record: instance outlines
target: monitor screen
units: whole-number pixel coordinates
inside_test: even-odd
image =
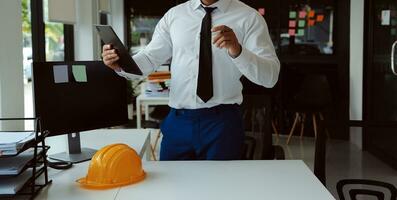
[[[35,116],[40,118],[41,122],[41,131],[48,130],[51,136],[71,133],[126,124],[128,120],[126,80],[104,65],[102,61],[78,61],[76,62],[37,62],[33,63],[33,76],[35,108]]]

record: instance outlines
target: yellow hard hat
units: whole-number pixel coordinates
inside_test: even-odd
[[[104,147],[95,153],[90,163],[88,171],[87,176],[82,178],[76,181],[82,186],[86,188],[93,189],[107,189],[132,184],[140,181],[145,178],[146,174],[142,168],[142,163],[140,158],[137,154],[135,150],[124,144],[113,144]]]

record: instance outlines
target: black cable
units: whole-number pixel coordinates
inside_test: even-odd
[[[51,161],[47,160],[48,167],[59,170],[63,170],[70,169],[73,165],[73,163],[72,162],[62,161]]]

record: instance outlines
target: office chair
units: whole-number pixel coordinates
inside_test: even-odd
[[[325,120],[323,113],[332,103],[330,87],[326,76],[319,74],[307,74],[305,75],[301,75],[287,80],[285,80],[289,82],[284,95],[284,108],[289,111],[295,113],[294,121],[287,140],[288,145],[292,137],[297,126],[298,122],[300,122],[300,137],[303,138],[304,128],[307,116],[310,116],[312,119],[314,134],[316,138],[318,134],[318,118],[322,121]]]
[[[278,138],[278,133],[274,120],[273,122],[274,103],[274,99],[277,94],[278,87],[267,89],[263,87],[250,82],[247,78],[244,77],[240,79],[243,85],[243,92],[244,100],[241,108],[243,115],[245,129],[250,131],[253,133],[258,133],[258,137],[254,137],[256,141],[255,148],[259,149],[257,158],[263,160],[270,160],[275,159],[280,160],[285,159],[285,154],[283,149],[281,146],[273,145],[272,138],[272,133],[275,133]],[[246,143],[253,139],[246,139]],[[255,157],[253,154],[251,157]]]
[[[396,200],[397,194],[397,190],[395,186],[389,183],[382,182],[373,180],[355,179],[346,179],[344,180],[340,180],[337,184],[337,190],[340,200],[344,200],[347,198],[346,197],[343,191],[343,188],[348,185],[355,185],[370,186],[374,186],[378,188],[381,188],[386,189],[390,192],[391,196],[390,196],[389,200]],[[365,195],[375,197],[379,200],[386,200],[385,195],[385,193],[380,190],[370,189],[363,189],[359,188],[361,189],[350,189],[348,193],[351,200],[357,200],[357,196],[360,195]]]
[[[254,159],[254,155],[256,147],[256,139],[250,136],[245,136],[244,142],[243,151],[241,158],[243,160],[252,160]]]
[[[254,155],[257,147],[255,138],[250,136],[245,136],[243,150],[241,158],[243,160],[254,160]],[[273,157],[272,159],[277,160],[285,160],[285,154],[284,150],[281,146],[277,145],[273,145],[272,147]]]

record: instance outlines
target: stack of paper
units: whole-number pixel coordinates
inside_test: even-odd
[[[148,77],[148,81],[146,84],[145,93],[147,96],[156,97],[167,97],[169,94],[169,90],[171,75],[169,71],[166,72],[162,71],[160,72],[155,72],[149,75]]]
[[[17,154],[20,149],[22,149],[25,144],[35,138],[35,132],[0,132],[0,156],[3,155],[13,155]]]
[[[33,149],[29,149],[22,153],[17,156],[13,157],[3,158],[0,159],[0,176],[5,175],[18,175],[26,165],[27,163],[33,159],[34,150]],[[38,154],[42,151],[40,150],[39,149]]]
[[[15,177],[9,177],[3,178],[3,176],[0,180],[0,194],[16,194],[23,186],[29,179],[31,176],[32,178],[32,169],[28,169],[20,175]]]

